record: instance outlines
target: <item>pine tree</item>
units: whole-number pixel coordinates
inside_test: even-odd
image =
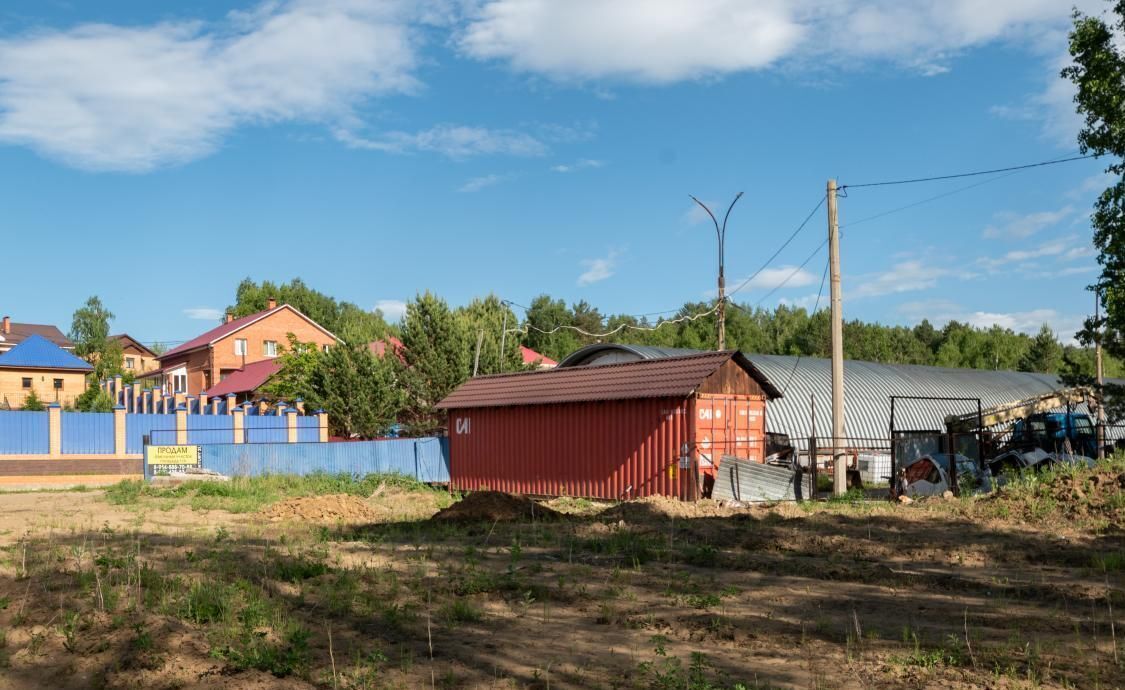
[[[427,291],[408,304],[402,330],[403,356],[405,361],[400,367],[401,378],[406,385],[407,393],[405,420],[411,433],[422,435],[432,432],[444,426],[444,416],[432,408],[469,377],[471,364],[471,348],[465,333],[463,320],[456,317],[445,301]]]
[[[1019,362],[1019,370],[1024,371],[1046,373],[1056,373],[1059,369],[1063,359],[1063,348],[1058,342],[1049,325],[1044,323]]]
[[[31,390],[24,400],[22,411],[42,411],[46,408],[43,403],[37,395],[34,390]]]

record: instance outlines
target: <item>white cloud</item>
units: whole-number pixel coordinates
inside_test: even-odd
[[[741,0],[618,0],[612,3],[601,0],[485,0],[458,38],[461,50],[475,59],[503,61],[517,71],[538,73],[562,80],[607,78],[646,83],[663,83],[772,67],[785,59],[828,59],[835,62],[889,60],[927,76],[948,72],[948,62],[962,50],[998,40],[1041,39],[1046,32],[1060,33],[1069,26],[1070,4],[1052,0],[994,0],[983,6],[978,0],[903,3],[899,0],[761,0],[752,3]],[[1097,0],[1079,0],[1080,7],[1098,7]]]
[[[1009,264],[1025,262],[1039,258],[1065,255],[1069,258],[1081,258],[1086,250],[1083,246],[1078,247],[1074,246],[1080,240],[1076,236],[1070,235],[1045,242],[1028,249],[1012,250],[998,257],[982,257],[977,260],[977,264],[991,272]],[[1069,256],[1070,252],[1074,252],[1074,256]]]
[[[581,159],[571,164],[563,164],[552,166],[551,169],[553,172],[564,173],[569,173],[584,169],[597,168],[603,167],[605,164],[603,161],[594,159]]]
[[[908,259],[893,265],[886,271],[858,276],[855,281],[859,284],[853,288],[847,288],[847,297],[855,299],[924,290],[935,287],[939,278],[951,274],[951,270],[938,265],[933,261],[924,261],[916,259]]]
[[[197,320],[207,320],[216,321],[221,319],[224,315],[223,310],[215,308],[203,307],[195,307],[193,308],[187,308],[183,309],[183,313],[187,318]]]
[[[789,265],[772,268],[766,268],[761,271],[750,280],[743,289],[748,290],[762,289],[767,290],[778,288],[783,285],[788,288],[795,288],[818,284],[821,278],[804,269]],[[735,287],[740,286],[746,279],[742,279],[731,284]]]
[[[496,174],[490,174],[482,176],[474,177],[466,181],[462,186],[458,188],[458,192],[467,193],[476,192],[495,185],[505,180],[509,176]]]
[[[407,306],[404,301],[391,299],[384,299],[376,301],[375,309],[381,312],[387,321],[400,321],[405,315]]]
[[[1097,266],[1075,266],[1067,268],[1052,272],[1054,275],[1059,276],[1082,275],[1081,274],[1091,273],[1097,270]]]
[[[782,298],[778,300],[778,304],[792,307],[803,308],[809,311],[816,310],[829,309],[829,301],[828,297],[822,294],[809,294],[798,298]]]
[[[690,202],[690,206],[681,214],[681,219],[684,224],[691,225],[698,225],[704,223],[712,224],[712,218],[700,205],[694,202]],[[700,200],[710,208],[715,208],[715,202],[705,200]]]
[[[360,136],[345,128],[336,129],[337,138],[350,147],[396,153],[406,153],[418,151],[435,152],[456,159],[479,155],[541,156],[548,152],[547,146],[535,137],[519,131],[450,124],[440,124],[429,129],[411,133],[397,131],[389,132],[370,138]]]
[[[64,30],[37,31],[0,40],[0,141],[33,148],[44,155],[81,168],[137,172],[197,159],[216,149],[235,126],[290,121],[331,122],[350,117],[355,106],[376,95],[414,90],[415,55],[411,33],[401,12],[390,2],[290,0],[264,3],[251,12],[234,12],[217,24],[181,21],[138,26],[87,24]]]
[[[1076,260],[1076,259],[1092,257],[1097,255],[1097,251],[1091,246],[1079,246],[1067,250],[1063,256],[1064,260]]]
[[[986,227],[982,233],[985,238],[1021,239],[1028,237],[1054,225],[1071,216],[1074,211],[1072,206],[1068,205],[1060,209],[1053,211],[1043,211],[1025,214],[1017,214],[1010,212],[1002,212],[995,215],[1000,224],[993,224]]]
[[[613,276],[615,272],[617,264],[617,259],[620,253],[618,250],[611,250],[607,256],[601,258],[587,259],[580,260],[580,265],[586,269],[577,279],[578,286],[585,286],[605,280]]]

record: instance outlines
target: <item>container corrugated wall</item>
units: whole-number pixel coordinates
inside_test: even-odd
[[[463,490],[497,490],[515,493],[617,499],[655,495],[682,496],[679,465],[682,444],[691,444],[689,400],[672,398],[645,399],[451,410],[449,419],[452,487]]]

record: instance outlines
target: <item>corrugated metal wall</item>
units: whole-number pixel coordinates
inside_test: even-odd
[[[316,472],[345,473],[360,476],[375,473],[399,473],[430,483],[446,483],[450,481],[449,464],[449,451],[447,439],[433,438],[418,438],[358,442],[278,444],[230,444],[201,446],[203,466],[229,476],[253,476],[267,474],[308,474]]]
[[[726,394],[700,394],[696,400],[694,417],[696,450],[703,469],[710,474],[710,465],[718,465],[722,456],[727,455],[759,462],[764,462],[765,398]]]
[[[21,454],[49,454],[49,431],[48,412],[20,411],[0,411],[0,453]]]
[[[244,418],[245,440],[247,444],[276,443],[286,443],[288,439],[288,429],[285,417],[277,415],[249,415]]]
[[[196,415],[187,415],[187,443],[192,444],[225,444],[232,443],[234,438],[234,424],[232,416],[218,415]]]
[[[65,454],[112,454],[114,450],[114,413],[92,413],[62,412],[61,417],[61,451]]]
[[[319,441],[319,419],[315,416],[298,416],[297,421],[298,432],[297,433],[297,441],[300,443],[313,443]]]
[[[138,454],[143,453],[143,437],[147,434],[151,435],[154,429],[166,428],[169,423],[169,416],[160,414],[126,414],[126,452],[130,454]],[[174,432],[171,439],[152,439],[153,441],[175,443]],[[174,427],[174,417],[171,421]]]
[[[468,490],[490,489],[517,493],[615,499],[659,494],[671,496],[683,495],[678,461],[682,444],[693,442],[690,437],[691,417],[687,399],[647,399],[455,410],[450,412],[450,436],[453,488]]]

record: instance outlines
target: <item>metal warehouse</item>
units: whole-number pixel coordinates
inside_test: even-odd
[[[490,489],[526,494],[621,499],[657,494],[689,499],[699,496],[699,472],[710,474],[721,456],[729,454],[762,462],[765,449],[766,401],[781,397],[779,391],[760,370],[738,351],[723,351],[584,367],[478,377],[466,382],[437,406],[449,412],[451,483],[456,490]]]
[[[846,359],[844,369],[845,385],[846,435],[855,438],[888,438],[890,426],[890,396],[895,395],[976,398],[986,407],[1060,390],[1066,387],[1057,376],[1039,373],[964,369],[915,365],[892,365]],[[822,436],[830,434],[831,363],[828,359],[808,357],[747,354],[746,358],[783,390],[785,397],[769,403],[766,431],[786,434],[795,439],[813,437],[813,399],[816,407],[816,429]],[[594,366],[612,362],[645,361],[691,354],[691,350],[620,344],[596,344],[579,349],[560,362],[559,368]],[[895,410],[897,428],[942,429],[945,414],[970,410],[969,403],[936,402],[932,404],[906,404]],[[1088,412],[1085,403],[1075,407],[1077,412]]]

